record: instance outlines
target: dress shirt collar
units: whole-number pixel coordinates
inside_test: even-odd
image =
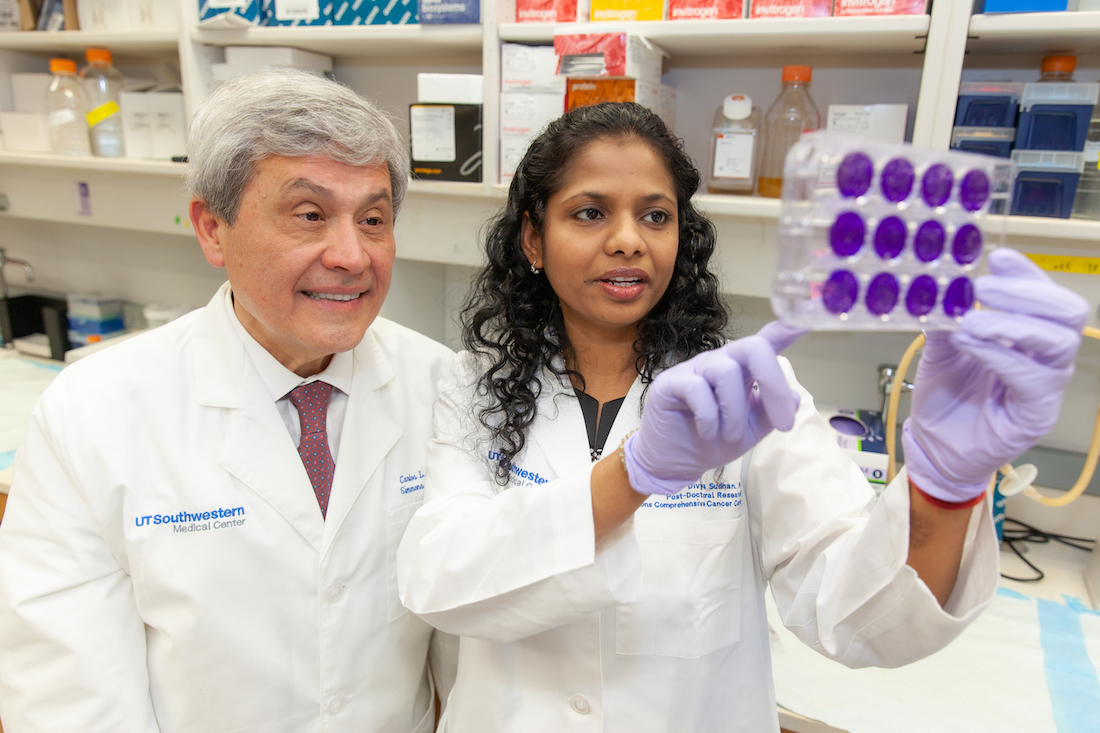
[[[319,374],[303,378],[285,367],[249,334],[237,317],[233,304],[231,288],[227,288],[223,304],[229,315],[229,319],[242,342],[264,385],[274,401],[284,398],[292,390],[298,386],[320,380],[327,382],[346,395],[350,395],[354,360],[351,351],[335,353],[327,368]]]

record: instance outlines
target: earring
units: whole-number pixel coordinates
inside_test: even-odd
[[[541,271],[533,262],[530,266],[531,273],[535,275],[537,275],[541,273]]]

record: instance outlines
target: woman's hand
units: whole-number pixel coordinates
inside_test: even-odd
[[[1011,249],[997,249],[989,255],[990,275],[977,279],[974,294],[986,309],[966,313],[959,331],[929,333],[913,388],[911,416],[904,425],[903,442],[909,479],[922,491],[942,501],[958,503],[970,500],[985,491],[993,472],[1025,451],[1052,428],[1058,417],[1064,391],[1073,373],[1075,359],[1088,313],[1088,302],[1055,282],[1023,255]]]
[[[705,471],[727,464],[745,453],[773,429],[790,430],[800,398],[789,385],[775,356],[807,332],[777,321],[767,324],[759,333],[699,355],[660,374],[650,386],[640,428],[623,446],[631,488],[642,494],[672,495],[699,479]]]

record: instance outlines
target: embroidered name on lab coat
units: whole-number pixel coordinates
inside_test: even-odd
[[[245,510],[243,506],[233,508],[219,508],[212,510],[200,512],[193,512],[181,511],[171,515],[165,514],[144,515],[135,517],[135,523],[137,527],[161,525],[172,525],[173,533],[182,533],[239,527],[245,523]]]

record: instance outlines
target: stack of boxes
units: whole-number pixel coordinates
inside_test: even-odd
[[[1100,84],[1044,81],[1024,84],[1001,82],[962,82],[952,137],[952,148],[1013,159],[1017,171],[1013,189],[1011,214],[1017,215],[1068,218],[1071,212],[1079,178],[1084,166],[1084,150],[1091,115],[1100,93]]]
[[[509,184],[516,168],[531,141],[553,120],[560,116],[565,108],[565,78],[557,75],[558,58],[552,46],[528,46],[504,42],[501,47],[500,139],[500,183]]]
[[[566,77],[565,111],[579,107],[607,102],[635,102],[656,112],[671,130],[675,127],[676,94],[674,89],[661,84],[664,52],[642,37],[623,33],[561,33],[554,36],[554,51],[559,56],[558,73]]]
[[[420,73],[418,77],[418,102],[409,106],[411,161],[411,174],[414,179],[465,182],[482,182],[483,75]]]
[[[67,298],[68,338],[72,347],[76,347],[99,342],[113,337],[122,335],[125,331],[121,300],[110,298],[102,298],[97,296],[70,294]]]

